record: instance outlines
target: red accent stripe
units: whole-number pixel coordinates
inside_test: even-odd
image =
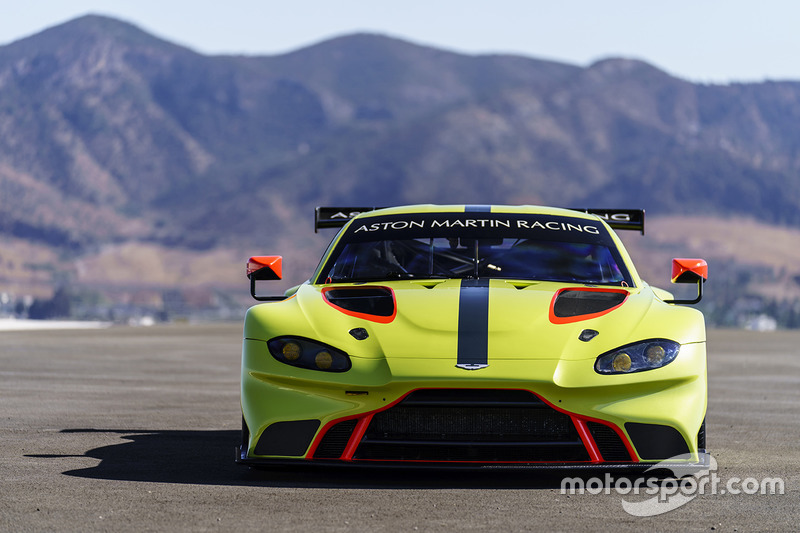
[[[586,449],[589,454],[591,462],[598,463],[603,462],[603,458],[586,425],[586,422],[578,417],[572,416],[571,418]]]
[[[414,460],[352,459],[374,415],[391,408],[398,404],[410,394],[427,388],[421,387],[409,391],[398,399],[379,409],[368,412],[336,419],[326,424],[316,437],[305,457],[312,460],[315,452],[324,436],[331,427],[341,422],[353,419],[358,419],[358,423],[353,431],[340,460],[351,461],[378,462],[402,462],[486,464],[571,464],[602,463],[606,462],[603,458],[586,425],[588,421],[594,422],[608,426],[616,432],[625,446],[631,458],[630,462],[638,463],[639,459],[626,434],[616,425],[608,421],[573,413],[557,406],[533,391],[526,389],[486,389],[490,390],[523,390],[533,394],[547,405],[557,411],[570,416],[590,457],[589,461],[460,461]]]
[[[558,407],[533,391],[528,391],[535,395],[546,404],[558,411],[568,415],[574,419],[579,419],[585,422],[590,421],[605,425],[613,429],[619,436],[626,447],[633,462],[639,462],[638,457],[627,436],[618,426],[608,421],[583,415],[579,415]]]
[[[615,431],[625,446],[627,450],[632,462],[639,462],[639,458],[628,437],[619,426],[604,420],[587,417],[581,417],[586,421],[592,421],[609,427]]]
[[[390,408],[398,404],[407,396],[418,389],[410,391],[396,400],[379,409],[372,411],[344,417],[337,419],[331,421],[324,426],[322,430],[317,433],[317,436],[306,455],[306,459],[313,459],[313,455],[320,444],[323,438],[329,429],[338,423],[353,419],[360,419],[369,417],[370,421],[373,415]],[[354,434],[358,430],[359,422],[353,432]],[[348,445],[350,444],[350,440],[348,440]],[[363,432],[361,436],[363,437]]]
[[[604,425],[614,430],[620,438],[627,450],[632,462],[639,462],[639,458],[628,437],[618,426],[605,420],[597,419],[580,415],[573,415],[579,417],[585,422],[590,421]]]
[[[372,419],[374,413],[372,413],[360,419],[355,428],[342,455],[342,460],[348,461],[352,461],[357,448],[361,441]]]
[[[472,460],[454,461],[449,460],[409,459],[357,459],[359,463],[363,462],[386,463],[421,463],[440,464],[444,463],[453,464],[469,464],[488,465],[486,464],[496,465],[500,464],[505,465],[531,465],[535,464],[539,465],[580,465],[595,464],[589,461],[476,461]]]

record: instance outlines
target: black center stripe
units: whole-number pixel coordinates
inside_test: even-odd
[[[489,278],[462,280],[459,298],[458,333],[457,364],[488,364],[488,327],[489,305]]]

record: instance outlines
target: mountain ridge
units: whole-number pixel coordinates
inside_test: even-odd
[[[301,255],[318,252],[319,244],[309,238],[312,209],[317,205],[393,205],[409,203],[534,203],[565,206],[636,207],[656,216],[691,215],[745,218],[799,229],[800,225],[800,82],[717,85],[693,84],[638,59],[608,58],[584,67],[515,55],[467,55],[416,44],[396,38],[364,33],[338,37],[287,53],[269,56],[203,55],[106,16],[88,15],[0,47],[0,239],[25,241],[77,260],[126,243],[186,250],[192,258],[203,251],[278,248]],[[17,275],[0,265],[0,274],[12,287]],[[52,285],[72,275],[52,273]]]

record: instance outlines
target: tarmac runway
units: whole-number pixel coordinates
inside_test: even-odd
[[[703,495],[689,486],[659,485],[657,494],[624,492],[627,486],[618,479],[594,486],[588,478],[584,494],[562,494],[563,473],[528,471],[437,472],[318,469],[255,471],[235,464],[233,458],[240,431],[239,384],[240,324],[0,332],[0,531],[428,531],[678,531],[798,531],[800,521],[800,332],[713,331],[709,333],[709,373],[708,446],[718,467],[710,473],[719,483],[706,485]],[[772,493],[760,494],[761,487],[772,487]]]

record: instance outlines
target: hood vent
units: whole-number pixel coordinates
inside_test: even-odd
[[[613,310],[622,305],[629,295],[627,291],[620,289],[576,288],[574,289],[563,289],[557,292],[551,305],[550,318],[552,323],[567,323],[599,317]]]
[[[322,296],[328,304],[340,311],[348,315],[380,323],[390,323],[396,315],[396,307],[394,294],[391,288],[372,286],[337,288],[330,287],[322,289]]]

